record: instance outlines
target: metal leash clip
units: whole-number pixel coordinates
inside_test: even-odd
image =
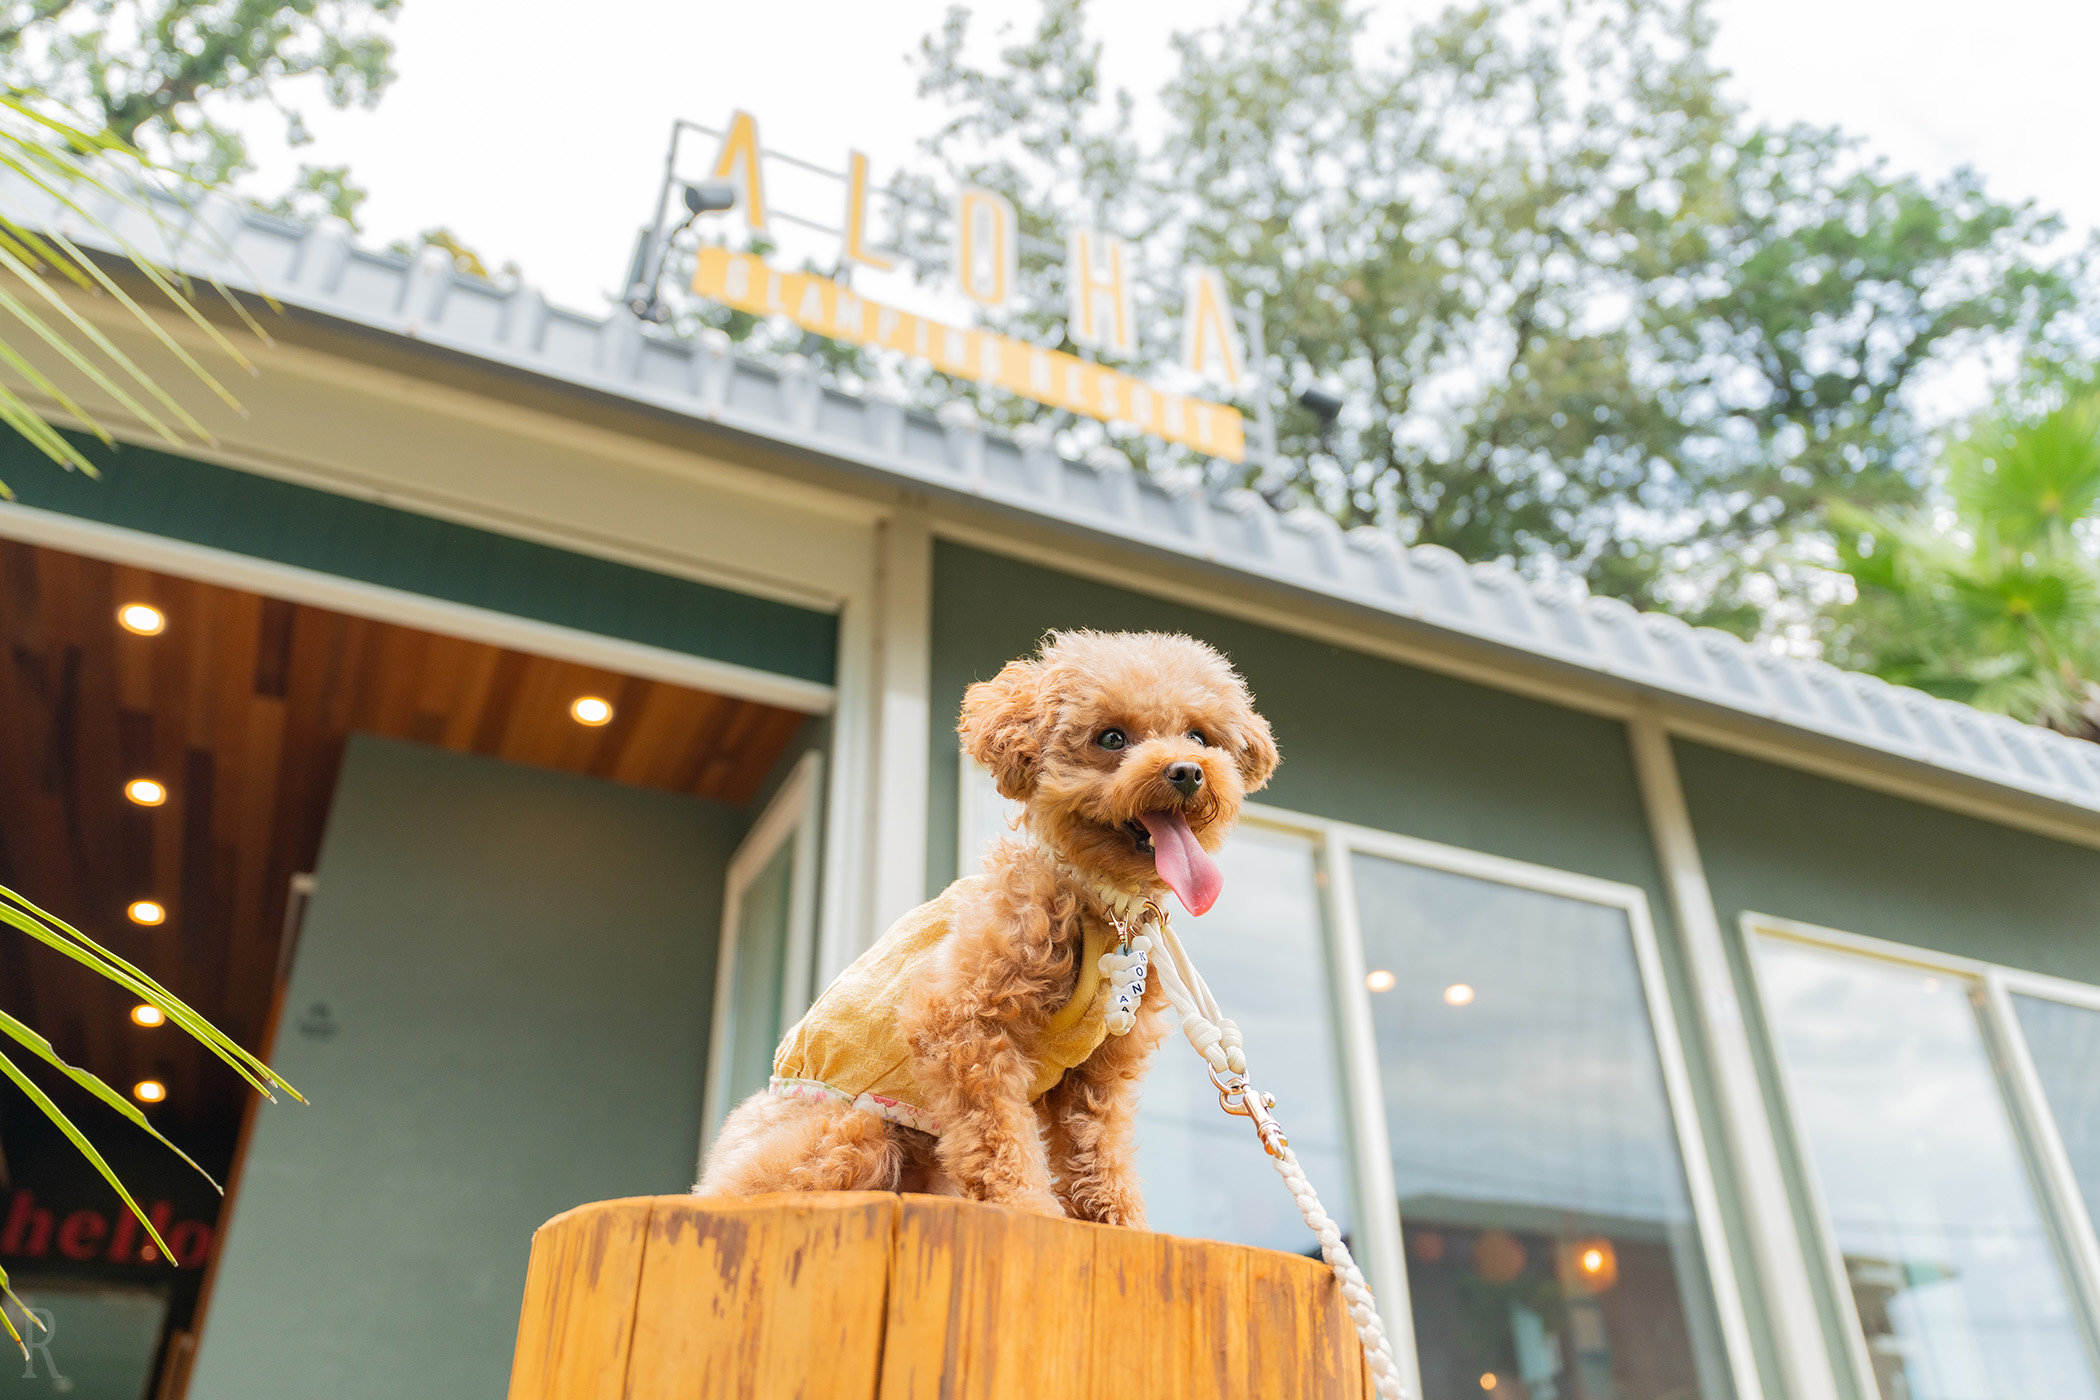
[[[1265,1149],[1270,1156],[1280,1158],[1288,1140],[1279,1123],[1270,1112],[1276,1104],[1275,1097],[1255,1090],[1242,1075],[1221,1076],[1216,1067],[1209,1069],[1211,1081],[1219,1092],[1221,1107],[1227,1114],[1249,1118],[1253,1123]]]

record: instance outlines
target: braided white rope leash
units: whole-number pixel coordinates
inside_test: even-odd
[[[1179,1013],[1186,1038],[1207,1063],[1225,1112],[1251,1119],[1274,1166],[1321,1246],[1321,1253],[1341,1288],[1378,1395],[1384,1400],[1406,1400],[1406,1393],[1373,1297],[1335,1222],[1327,1215],[1271,1110],[1275,1101],[1249,1084],[1239,1029],[1222,1011],[1159,906],[1148,900],[1130,921],[1111,916],[1123,941],[1123,949],[1102,956],[1100,969],[1111,977],[1116,1002],[1111,1012],[1111,1029],[1121,1035],[1134,1025],[1133,1008],[1142,997],[1148,962],[1165,996]],[[1158,937],[1131,930],[1150,926]]]

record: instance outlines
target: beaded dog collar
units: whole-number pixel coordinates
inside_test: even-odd
[[[1074,866],[1055,848],[1032,832],[1025,834],[1025,841],[1042,855],[1059,875],[1076,885],[1105,909],[1119,929],[1138,915],[1149,901],[1144,895],[1127,891],[1090,875]]]
[[[1110,1004],[1104,1024],[1111,1035],[1125,1035],[1136,1026],[1136,1015],[1145,995],[1149,956],[1155,942],[1142,931],[1147,924],[1163,928],[1166,917],[1159,905],[1144,896],[1129,892],[1081,872],[1047,843],[1029,833],[1029,842],[1043,855],[1059,875],[1073,883],[1103,907],[1120,940],[1120,947],[1101,956],[1098,967],[1110,980]]]

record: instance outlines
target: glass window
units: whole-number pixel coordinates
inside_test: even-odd
[[[722,1100],[725,1111],[768,1084],[775,1049],[784,1029],[781,1024],[784,970],[789,939],[791,888],[796,850],[794,840],[784,841],[743,890],[737,912],[734,949],[729,961],[732,980],[726,1092]]]
[[[1983,1036],[1971,985],[1959,979],[1767,937],[1758,939],[1759,987],[1786,1072],[1802,1146],[1819,1186],[1864,1336],[1866,1355],[1882,1400],[2087,1400],[2099,1391],[2061,1262],[2051,1244]]]
[[[1425,1400],[1512,1400],[1723,1400],[1732,1393],[1630,922],[1625,909],[1359,854],[1353,864]]]
[[[2016,993],[2010,998],[2089,1216],[2100,1221],[2100,1072],[2100,1010]]]
[[[1175,907],[1173,926],[1226,1013],[1241,1027],[1252,1081],[1278,1099],[1276,1112],[1327,1212],[1349,1231],[1351,1190],[1338,1044],[1331,1012],[1315,843],[1309,838],[1243,822],[1219,855],[1225,892],[1211,912],[1198,920]],[[1222,1113],[1205,1065],[1175,1026],[1156,1057],[1143,1088],[1137,1138],[1151,1229],[1311,1254],[1318,1248],[1247,1120]],[[988,774],[965,760],[963,872],[974,872],[987,845],[1010,830],[1018,805],[1000,799]]]
[[[714,1133],[735,1105],[767,1086],[778,1041],[786,1028],[806,1009],[815,939],[813,900],[815,882],[817,798],[823,763],[815,751],[803,753],[738,846],[728,866],[709,1044],[708,1084],[702,1143],[702,1157]]]
[[[16,1279],[17,1295],[43,1326],[39,1328],[11,1304],[0,1304],[32,1351],[25,1357],[0,1333],[0,1346],[7,1346],[7,1364],[0,1367],[0,1397],[67,1397],[71,1400],[126,1400],[146,1394],[161,1345],[168,1301],[164,1288],[100,1284],[90,1279]]]
[[[1351,1229],[1351,1182],[1337,1042],[1330,1005],[1314,844],[1303,837],[1242,824],[1218,856],[1226,884],[1218,903],[1201,919],[1177,912],[1172,925],[1225,1012],[1242,1029],[1250,1081],[1277,1099],[1276,1114],[1324,1207],[1346,1234]],[[1139,1124],[1140,1166],[1146,1185],[1148,1224],[1156,1230],[1303,1253],[1317,1253],[1317,1244],[1246,1119],[1223,1114],[1205,1063],[1187,1042],[1170,1011],[1175,1027],[1156,1058],[1143,1090]]]

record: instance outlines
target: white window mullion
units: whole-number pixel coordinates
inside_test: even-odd
[[[1668,734],[1658,721],[1643,716],[1627,726],[1633,757],[1690,984],[1692,1013],[1708,1049],[1723,1141],[1734,1169],[1755,1278],[1778,1356],[1783,1389],[1794,1400],[1840,1400],[1840,1382],[1810,1278],[1815,1262],[1798,1237],[1781,1154],[1768,1113],[1743,1008]]]
[[[2033,1058],[2015,1012],[2005,971],[1993,968],[1984,977],[1984,1023],[2008,1087],[2016,1130],[2024,1138],[2047,1212],[2051,1215],[2081,1302],[2090,1341],[2100,1355],[2100,1243]]]
[[[765,1087],[761,1066],[737,1064],[742,1019],[749,1019],[771,1044],[807,1009],[816,954],[819,814],[824,762],[820,751],[804,752],[734,853],[726,870],[714,1000],[702,1114],[701,1163],[723,1119],[743,1096]],[[784,853],[788,861],[783,898],[773,906],[778,923],[751,927],[746,906],[754,887]],[[765,950],[744,946],[747,938],[777,940],[779,984],[771,987],[757,956]],[[757,967],[756,982],[747,961]]]
[[[1863,1400],[1875,1400],[1879,1393],[1863,1326],[1836,1233],[1824,1186],[1812,1162],[1801,1162],[1799,1175],[1814,1224],[1815,1238],[1806,1242],[1807,1252],[1821,1259],[1842,1321],[1844,1354],[1851,1364],[1852,1391]],[[1798,1095],[1791,1082],[1792,1073],[1785,1056],[1778,1048],[1774,1028],[1765,1027],[1766,1041],[1775,1047],[1772,1057],[1778,1100],[1777,1111],[1787,1122],[1790,1140],[1801,1148],[1807,1145],[1805,1127],[1793,1105]],[[1760,976],[1757,941],[1760,924],[1746,913],[1741,919],[1754,1000],[1760,1008],[1766,1004]]]
[[[1323,856],[1329,911],[1330,964],[1334,980],[1332,993],[1343,1045],[1343,1070],[1349,1108],[1351,1146],[1362,1266],[1379,1305],[1397,1363],[1411,1395],[1422,1394],[1389,1133],[1368,989],[1351,859],[1352,849],[1340,828],[1323,826]]]
[[[1735,1394],[1742,1400],[1763,1395],[1743,1301],[1686,1062],[1665,980],[1656,938],[1645,900],[1637,900],[1626,906],[1667,1094],[1675,1124],[1687,1187],[1706,1260],[1708,1278]]]

